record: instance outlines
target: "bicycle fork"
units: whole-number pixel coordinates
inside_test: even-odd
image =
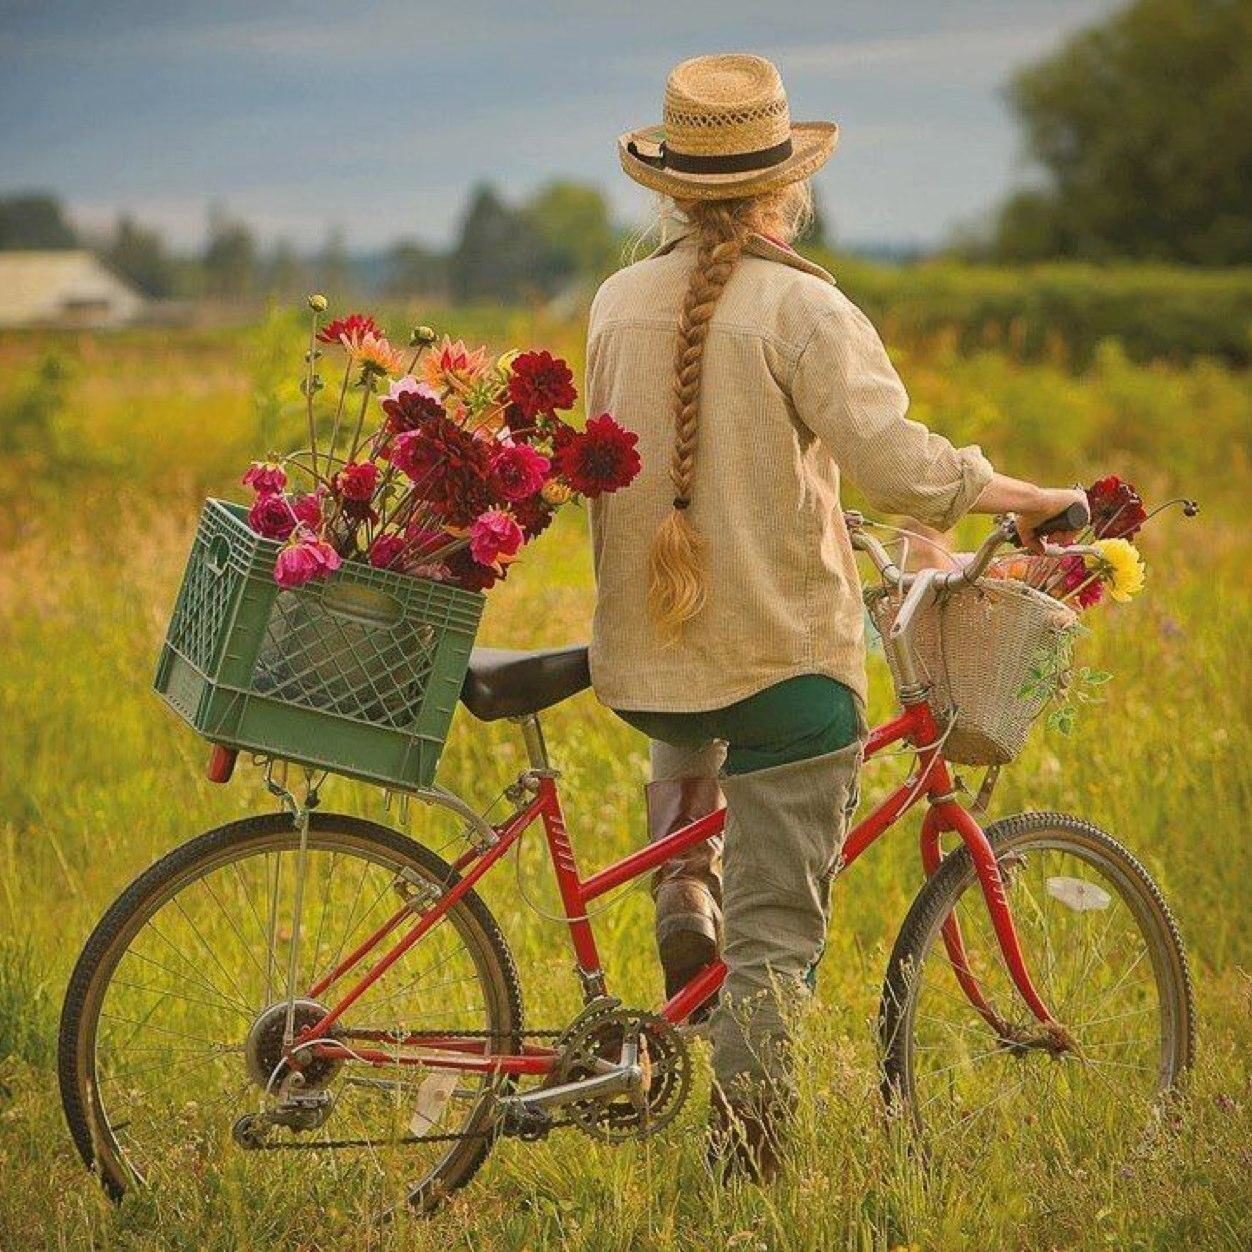
[[[1001,1016],[987,998],[969,963],[959,922],[954,911],[944,920],[941,932],[950,963],[959,986],[977,1011],[1005,1044],[1021,1047],[1036,1047],[1056,1053],[1076,1050],[1067,1029],[1053,1016],[1035,986],[1028,970],[1006,894],[1004,877],[987,836],[970,812],[957,802],[950,787],[932,795],[929,810],[923,820],[920,839],[923,864],[928,878],[938,870],[943,858],[939,840],[945,832],[955,832],[968,849],[1005,964],[1015,987],[1043,1029],[1039,1034],[1030,1035]]]

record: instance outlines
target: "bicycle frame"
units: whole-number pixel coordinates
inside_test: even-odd
[[[566,828],[555,772],[549,765],[537,716],[520,718],[532,766],[520,776],[512,794],[533,797],[492,830],[490,843],[470,849],[454,865],[460,880],[425,908],[407,902],[304,993],[318,1001],[408,922],[409,926],[331,1006],[324,1017],[298,1035],[289,1053],[309,1051],[326,1058],[514,1075],[544,1075],[552,1072],[559,1054],[552,1048],[525,1044],[520,1053],[501,1055],[490,1050],[491,1040],[456,1036],[339,1029],[338,1036],[353,1042],[349,1048],[329,1033],[346,1011],[426,934],[502,859],[534,822],[542,822],[586,1002],[606,994],[606,983],[587,907],[596,899],[654,869],[684,850],[723,831],[725,809],[705,816],[585,878],[580,874]],[[941,837],[952,831],[968,846],[1005,964],[1020,995],[1046,1031],[1062,1030],[1035,989],[1026,967],[998,865],[988,839],[968,809],[959,802],[948,765],[942,754],[942,738],[930,705],[922,698],[904,704],[903,712],[871,732],[864,747],[867,760],[893,744],[908,741],[919,755],[915,771],[847,834],[839,870],[844,871],[909,810],[924,799],[929,806],[921,827],[921,857],[928,877],[942,861]],[[952,914],[943,922],[943,941],[957,981],[975,1009],[1001,1037],[1010,1037],[1013,1029],[988,1002],[969,966],[957,918]],[[727,967],[718,960],[703,969],[658,1011],[673,1024],[680,1024],[720,989]]]

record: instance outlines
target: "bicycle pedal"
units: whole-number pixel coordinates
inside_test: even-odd
[[[508,1103],[504,1108],[499,1121],[499,1132],[502,1137],[516,1137],[528,1143],[545,1139],[554,1127],[554,1119],[545,1109],[528,1106],[523,1103]]]

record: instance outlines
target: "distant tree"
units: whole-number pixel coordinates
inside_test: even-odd
[[[41,193],[25,193],[0,199],[0,250],[43,249],[71,249],[78,246],[76,234],[64,218],[61,205],[54,196]]]
[[[448,257],[412,241],[402,240],[393,245],[386,255],[383,282],[383,290],[386,295],[397,298],[418,297],[442,297],[448,295],[449,275]]]
[[[556,181],[540,189],[526,205],[524,210],[543,245],[543,254],[538,260],[540,281],[545,290],[552,291],[580,274],[597,279],[612,271],[618,262],[619,244],[604,197],[598,188],[569,181]]]
[[[451,293],[457,300],[520,300],[540,289],[542,284],[542,263],[545,241],[536,228],[530,214],[510,208],[489,185],[480,185],[473,190],[461,227],[459,239],[448,262]]]
[[[232,219],[220,208],[210,210],[209,237],[202,259],[206,292],[212,296],[237,298],[250,294],[254,288],[256,275],[256,247],[252,234],[246,225]]]
[[[273,296],[290,299],[313,287],[308,275],[306,266],[290,242],[286,240],[279,240],[266,257],[263,266],[263,281],[266,292]]]
[[[336,225],[330,229],[313,266],[314,286],[328,295],[334,302],[349,297],[353,285],[350,260],[347,249],[344,230]]]
[[[1009,260],[1061,254],[1093,258],[1120,256],[1219,265],[1252,261],[1252,4],[1247,0],[1136,0],[1114,17],[1073,37],[1054,55],[1015,76],[1008,98],[1025,126],[1028,148],[1051,178],[1047,190],[1016,195],[1004,206],[995,235],[995,251]]]
[[[173,263],[166,251],[163,239],[157,231],[141,227],[128,216],[123,214],[118,220],[112,237],[103,250],[102,257],[115,271],[145,293],[155,297],[168,297],[174,289],[175,277]]]

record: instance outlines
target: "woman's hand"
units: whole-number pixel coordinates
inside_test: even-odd
[[[1011,512],[1016,515],[1017,529],[1025,547],[1034,552],[1042,551],[1042,544],[1035,532],[1037,528],[1066,510],[1070,505],[1079,502],[1086,506],[1085,492],[1075,488],[1045,488],[997,473],[987,485],[972,508],[971,512],[995,514]],[[1063,543],[1072,536],[1072,532],[1059,532],[1049,537]]]
[[[1042,540],[1035,533],[1038,527],[1062,513],[1076,502],[1087,508],[1086,493],[1080,489],[1064,488],[1060,489],[1040,489],[1043,503],[1034,511],[1017,511],[1016,524],[1019,536],[1027,549],[1036,552],[1042,552]],[[1047,536],[1050,540],[1062,544],[1071,542],[1075,531],[1058,531]]]

